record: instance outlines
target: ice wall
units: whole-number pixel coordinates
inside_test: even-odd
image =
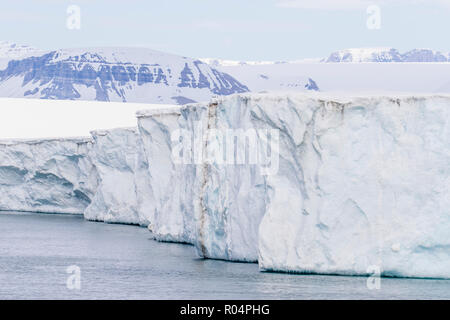
[[[91,203],[84,213],[85,219],[113,223],[137,224],[145,226],[149,224],[153,212],[152,193],[148,183],[148,164],[143,153],[139,135],[136,128],[121,128],[110,130],[92,132],[93,144],[89,154],[98,176],[98,187]]]
[[[150,178],[156,206],[154,219],[149,227],[158,240],[191,243],[195,245],[201,257],[237,261],[256,262],[258,257],[258,228],[265,211],[266,195],[264,181],[255,165],[216,163],[207,159],[214,153],[213,141],[218,137],[208,134],[214,130],[242,129],[252,128],[253,124],[244,116],[240,122],[240,110],[234,108],[235,112],[227,113],[216,103],[189,105],[175,108],[156,109],[140,112],[138,116],[139,129],[149,164]]]
[[[192,164],[177,163],[172,154],[173,146],[171,134],[187,126],[190,118],[197,116],[195,107],[189,112],[183,112],[179,106],[143,111],[138,113],[138,126],[146,158],[149,164],[149,175],[150,187],[153,192],[154,212],[153,218],[149,227],[156,239],[160,241],[191,243],[195,242],[197,232],[194,206],[199,195],[197,182],[199,176],[198,171],[202,168]]]
[[[279,168],[278,173],[264,177],[268,201],[259,231],[259,263],[262,270],[266,270],[339,274],[369,274],[379,269],[383,275],[417,277],[450,277],[450,96],[340,98],[336,97],[295,95],[281,96],[256,95],[223,100],[219,105],[221,113],[228,114],[240,111],[239,121],[249,122],[257,126],[274,128],[280,131],[279,152]],[[221,186],[230,180],[221,180]]]
[[[244,94],[217,99],[208,104],[202,104],[156,108],[138,113],[138,128],[119,129],[92,132],[92,138],[0,142],[0,210],[10,210],[84,214],[89,220],[147,225],[157,240],[194,244],[201,257],[237,261],[258,262],[262,270],[308,273],[362,275],[379,271],[386,276],[450,278],[450,96],[392,96],[360,97],[329,96],[321,94]],[[227,140],[231,131],[232,142]]]
[[[276,130],[279,135],[276,166],[265,172],[261,163],[233,165],[209,161],[204,157],[190,169],[185,165],[167,165],[167,185],[185,179],[193,189],[194,217],[189,210],[182,211],[192,201],[178,190],[163,201],[167,204],[177,203],[174,210],[160,209],[159,216],[170,218],[175,211],[179,221],[193,221],[194,243],[202,257],[240,261],[258,261],[262,270],[334,274],[370,274],[379,270],[386,276],[431,277],[450,277],[450,173],[450,136],[448,126],[450,115],[450,96],[417,96],[341,97],[305,94],[279,95],[241,95],[223,98],[203,107],[183,106],[178,114],[158,120],[149,116],[155,127],[141,121],[141,127],[155,133],[159,127],[162,137],[154,136],[153,144],[164,146],[164,152],[154,152],[153,156],[164,154],[165,164],[175,141],[169,142],[170,132],[177,128],[183,128],[194,133],[196,126],[191,120],[196,117],[206,131],[249,130],[254,129],[257,133],[257,146],[266,140],[260,133],[265,130]],[[206,132],[200,140],[204,156],[216,147],[211,143],[216,137]],[[160,191],[167,197],[170,186]],[[173,226],[168,219],[161,226]]]
[[[249,163],[250,154],[255,151],[248,148],[244,139],[251,138],[251,130],[255,128],[242,105],[246,100],[239,97],[234,97],[209,104],[206,112],[201,113],[206,118],[205,123],[199,127],[199,123],[194,124],[194,132],[202,133],[202,151],[201,168],[200,184],[201,188],[196,208],[197,226],[197,236],[195,244],[198,252],[202,257],[235,261],[256,262],[258,257],[258,230],[259,224],[265,212],[267,193],[267,187],[263,177],[260,173],[258,165]],[[184,107],[184,112],[190,112],[189,107]],[[242,156],[241,162],[238,158],[238,154]],[[243,143],[239,144],[241,138]]]
[[[52,139],[9,141],[0,142],[0,210],[7,211],[27,211],[34,212],[82,214],[91,201],[96,187],[95,171],[88,156],[91,142],[91,138],[67,138],[65,139]]]

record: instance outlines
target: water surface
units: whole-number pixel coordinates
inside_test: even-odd
[[[234,263],[199,259],[192,246],[157,242],[150,239],[150,234],[146,229],[133,226],[105,224],[85,221],[81,216],[13,213],[0,213],[0,299],[450,299],[450,280],[398,279],[382,278],[380,290],[368,290],[366,277],[299,275],[258,272],[258,264]],[[74,264],[81,269],[81,290],[69,290],[66,285],[69,275],[65,270]]]

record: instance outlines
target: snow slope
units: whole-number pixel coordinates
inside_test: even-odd
[[[95,171],[88,155],[91,142],[90,138],[62,138],[58,139],[11,141],[0,141],[0,210],[7,211],[21,211],[57,213],[82,214],[91,201],[97,185],[95,177]]]
[[[291,63],[253,66],[249,65],[225,67],[220,67],[220,69],[247,84],[250,91],[255,92],[267,91],[272,92],[291,92],[296,91],[301,92],[305,91],[305,86],[310,78],[315,82],[321,92],[336,93],[369,94],[376,95],[388,93],[396,94],[401,93],[450,93],[449,79],[450,69],[450,63],[412,63],[408,62],[402,63],[313,63],[306,62],[302,63]]]
[[[8,62],[13,59],[17,59],[34,55],[39,55],[42,51],[32,47],[25,45],[20,45],[12,42],[6,41],[0,41],[0,70],[2,70],[8,66]]]
[[[347,49],[334,52],[327,58],[321,59],[307,59],[295,61],[279,62],[243,62],[214,59],[204,59],[204,61],[240,80],[247,85],[251,92],[291,92],[295,91],[302,92],[312,88],[308,86],[310,81],[315,82],[317,90],[324,92],[341,92],[381,94],[389,92],[398,93],[450,93],[449,79],[448,75],[450,70],[450,54],[428,49],[416,49],[403,53],[393,48],[357,48],[355,49]]]
[[[427,49],[415,49],[402,53],[393,48],[360,48],[340,50],[332,53],[328,58],[308,59],[293,61],[236,61],[216,59],[193,59],[142,48],[95,48],[63,49],[52,51],[40,51],[30,47],[7,43],[0,43],[0,96],[7,97],[128,102],[170,104],[185,104],[200,101],[208,101],[215,95],[228,95],[236,93],[270,91],[297,91],[302,92],[310,90],[332,92],[349,90],[356,93],[403,92],[430,92],[437,93],[448,92],[448,73],[450,53]],[[423,62],[435,63],[439,65],[424,64]],[[370,67],[365,63],[376,63]],[[407,66],[396,66],[405,62]],[[393,62],[386,65],[380,62]],[[336,68],[336,64],[345,66]]]

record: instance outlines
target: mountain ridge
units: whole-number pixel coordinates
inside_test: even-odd
[[[177,103],[194,102],[208,100],[214,95],[225,95],[248,92],[248,88],[230,75],[217,70],[198,60],[143,48],[86,48],[62,49],[45,52],[39,52],[35,55],[25,55],[8,61],[6,68],[0,71],[0,96],[13,97],[25,97],[47,99],[77,99],[103,101],[111,101],[153,103]]]
[[[353,48],[338,50],[331,53],[326,58],[309,58],[294,60],[284,60],[271,61],[267,60],[261,61],[254,61],[232,60],[213,58],[201,58],[198,59],[215,67],[256,66],[279,64],[321,63],[341,63],[345,62],[350,63],[378,62],[376,63],[389,62],[450,62],[450,52],[443,52],[436,50],[425,48],[416,48],[402,53],[397,49],[389,47],[375,47],[373,48]]]

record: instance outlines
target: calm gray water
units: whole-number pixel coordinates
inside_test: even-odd
[[[366,277],[350,277],[261,273],[256,264],[235,263],[198,259],[193,247],[186,245],[159,243],[150,239],[150,234],[146,229],[132,226],[106,224],[84,221],[81,216],[1,213],[0,218],[0,299],[450,299],[450,280],[400,279],[382,279],[380,290],[367,290]],[[69,290],[66,285],[68,275],[65,270],[72,265],[78,266],[81,271],[81,290]]]

